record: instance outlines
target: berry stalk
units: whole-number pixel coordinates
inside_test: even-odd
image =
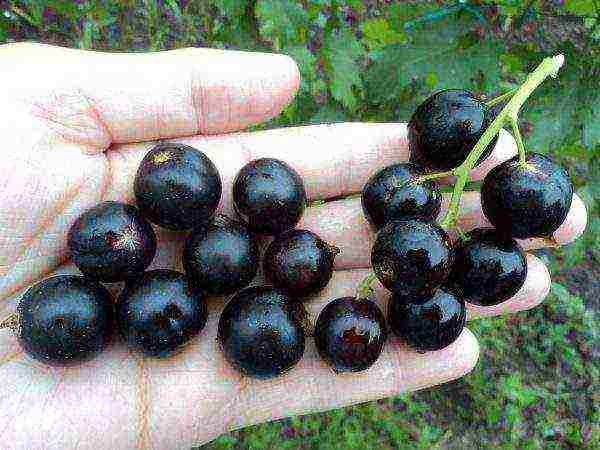
[[[469,174],[489,144],[499,132],[502,127],[508,122],[517,124],[519,110],[535,89],[549,76],[556,77],[558,71],[564,63],[564,56],[561,54],[553,57],[545,58],[527,78],[523,84],[513,93],[510,99],[495,119],[485,131],[463,163],[452,172],[457,178],[454,188],[449,208],[440,223],[443,228],[448,229],[454,226],[458,218],[460,202]],[[524,147],[517,128],[516,138],[522,160],[524,159]]]

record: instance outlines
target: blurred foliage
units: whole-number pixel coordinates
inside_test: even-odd
[[[196,46],[282,52],[290,55],[298,62],[303,80],[296,100],[266,127],[351,120],[372,121],[407,120],[415,106],[434,90],[462,86],[488,98],[516,86],[544,56],[562,52],[568,61],[556,81],[547,81],[532,97],[523,110],[521,124],[529,150],[550,153],[568,169],[591,217],[584,237],[547,258],[555,280],[550,298],[540,308],[514,316],[479,320],[469,326],[481,340],[482,354],[478,368],[464,379],[438,388],[337,411],[265,424],[222,437],[205,448],[215,449],[244,448],[323,448],[518,448],[527,449],[600,448],[598,337],[598,313],[600,250],[600,6],[599,0],[387,1],[363,0],[163,0],[80,1],[63,0],[5,0],[0,3],[0,43],[27,39],[82,48],[125,51],[141,51]]]

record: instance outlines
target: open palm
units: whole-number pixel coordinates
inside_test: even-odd
[[[292,99],[300,82],[295,63],[285,56],[200,49],[140,54],[106,54],[30,44],[0,45],[0,296],[4,317],[10,313],[24,288],[53,272],[76,272],[66,259],[66,231],[81,212],[103,200],[133,202],[132,181],[139,162],[156,140],[173,138],[202,150],[218,166],[224,185],[221,211],[231,214],[230,185],[237,171],[250,159],[267,156],[283,159],[302,174],[310,199],[331,199],[358,192],[376,169],[408,158],[405,124],[350,123],[301,127],[250,133],[237,131],[277,115]],[[324,410],[432,386],[462,376],[472,369],[478,358],[478,342],[467,329],[448,349],[421,355],[407,349],[395,338],[390,339],[378,363],[362,374],[334,375],[317,357],[312,343],[298,366],[284,376],[270,381],[244,379],[223,360],[216,343],[216,322],[225,299],[211,299],[209,320],[203,332],[181,353],[165,360],[144,359],[117,342],[95,359],[75,367],[57,368],[40,365],[22,353],[14,336],[4,332],[0,337],[0,440],[3,448],[113,448],[185,448],[210,440],[227,430],[291,415]],[[353,293],[358,281],[367,275],[372,238],[357,198],[345,198],[307,209],[300,226],[314,231],[343,251],[336,261],[337,270],[328,288],[306,304],[314,318],[331,299]],[[542,301],[549,289],[548,271],[539,259],[528,254],[528,278],[516,297],[497,307],[469,309],[470,318],[529,309]],[[179,258],[184,235],[158,229],[159,250],[152,267],[181,268]],[[583,230],[587,219],[583,203],[575,196],[569,216],[554,237],[559,244],[573,241]],[[503,131],[493,154],[472,175],[475,180],[516,152],[513,139]],[[467,229],[487,223],[482,215],[477,192],[463,196],[461,224]],[[541,240],[523,241],[524,248],[544,246]],[[378,301],[385,307],[386,294],[379,288]]]

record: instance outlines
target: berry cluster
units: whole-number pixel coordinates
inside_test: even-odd
[[[49,364],[67,364],[87,359],[106,348],[116,330],[132,349],[152,357],[166,357],[180,350],[203,330],[208,317],[208,296],[232,296],[221,313],[216,334],[225,359],[244,374],[258,378],[272,378],[292,368],[302,357],[310,328],[304,302],[327,286],[333,274],[334,260],[340,250],[310,231],[296,228],[308,200],[300,174],[281,160],[266,158],[251,161],[239,171],[231,188],[236,219],[216,213],[223,192],[220,174],[207,156],[191,146],[163,142],[150,150],[140,163],[134,182],[136,206],[109,201],[87,210],[75,221],[68,234],[68,248],[73,261],[83,275],[57,275],[37,283],[23,295],[11,324],[23,348],[30,356]],[[512,297],[523,285],[527,272],[526,256],[515,238],[548,237],[563,222],[570,207],[573,189],[566,172],[541,154],[525,154],[517,127],[513,127],[520,155],[495,167],[485,178],[481,189],[482,209],[494,228],[477,228],[465,234],[457,228],[458,205],[469,171],[490,153],[507,113],[494,117],[487,105],[465,90],[446,90],[433,95],[417,108],[408,125],[412,162],[383,167],[368,180],[362,192],[362,206],[366,218],[377,232],[371,255],[373,273],[360,284],[357,295],[333,299],[318,315],[313,334],[318,353],[337,372],[357,372],[369,368],[379,358],[390,330],[419,352],[434,351],[448,346],[459,337],[467,318],[466,303],[485,306],[496,305]],[[151,223],[167,229],[188,232],[181,259],[185,273],[164,269],[147,270],[156,255],[157,240]],[[457,179],[448,211],[438,223],[442,199],[436,180],[452,176]],[[371,296],[370,284],[377,278],[391,294],[386,319]],[[102,283],[126,283],[115,303]],[[252,284],[262,263],[266,285]],[[260,237],[273,237],[261,258]],[[460,238],[453,242],[447,232],[456,229]],[[517,91],[504,109],[511,108]]]

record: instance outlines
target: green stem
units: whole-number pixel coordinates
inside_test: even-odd
[[[448,177],[454,175],[453,171],[445,171],[447,172],[442,172],[429,174],[425,175],[419,177],[416,181],[418,183],[431,180]]]
[[[517,92],[518,88],[516,88],[507,92],[489,100],[489,101],[485,102],[486,106],[491,107],[511,97]]]
[[[526,157],[525,153],[525,149],[518,125],[518,121],[515,118],[511,117],[508,120],[510,124],[517,145],[519,157],[519,161],[521,165],[525,165],[526,162],[525,157]]]
[[[371,273],[362,280],[357,289],[356,298],[361,299],[369,298],[373,294],[374,290],[371,285],[377,278],[374,273]]]
[[[472,150],[468,157],[460,166],[453,170],[453,174],[457,177],[448,211],[439,224],[446,230],[454,225],[458,217],[461,197],[468,179],[469,173],[475,165],[489,144],[499,132],[502,127],[510,117],[516,121],[518,118],[518,113],[521,107],[535,89],[549,76],[556,77],[558,71],[564,62],[564,55],[558,55],[553,57],[545,58],[532,73],[531,72],[525,81],[517,90],[498,115],[485,131]]]

